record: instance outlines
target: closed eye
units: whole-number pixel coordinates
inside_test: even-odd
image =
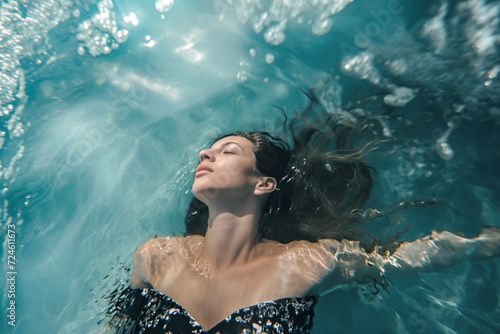
[[[237,154],[234,152],[228,151],[224,151],[223,154]]]

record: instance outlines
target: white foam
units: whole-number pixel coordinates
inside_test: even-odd
[[[392,84],[387,87],[390,89],[391,93],[384,96],[384,103],[391,106],[396,107],[403,107],[409,102],[414,99],[415,95],[414,90],[410,88],[406,87],[398,87]]]
[[[364,51],[359,54],[354,56],[344,58],[341,65],[343,70],[348,73],[370,82],[376,85],[382,84],[382,76],[373,64],[374,56],[371,52]]]
[[[441,53],[446,46],[446,42],[447,34],[444,21],[446,15],[448,11],[448,5],[446,2],[442,1],[438,14],[434,17],[425,23],[422,29],[421,36],[429,39],[433,45],[434,49],[434,53],[438,54]]]

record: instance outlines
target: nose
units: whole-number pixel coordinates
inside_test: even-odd
[[[200,162],[203,162],[205,160],[212,161],[213,157],[212,152],[209,150],[202,150],[199,155],[200,155]]]

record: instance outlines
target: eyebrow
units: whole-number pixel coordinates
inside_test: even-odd
[[[220,144],[220,148],[223,148],[231,144],[236,144],[239,148],[240,146],[240,149],[244,151],[244,150],[238,143],[231,141],[229,142],[227,142],[221,145]]]

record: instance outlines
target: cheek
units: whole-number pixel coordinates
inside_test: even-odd
[[[236,176],[240,175],[243,171],[244,168],[243,167],[240,163],[233,161],[228,161],[225,165],[223,169],[225,173],[229,176]]]
[[[223,165],[225,166],[218,171],[218,177],[221,183],[240,183],[238,184],[253,182],[253,179],[256,175],[255,168],[253,164],[246,161],[228,161]]]

